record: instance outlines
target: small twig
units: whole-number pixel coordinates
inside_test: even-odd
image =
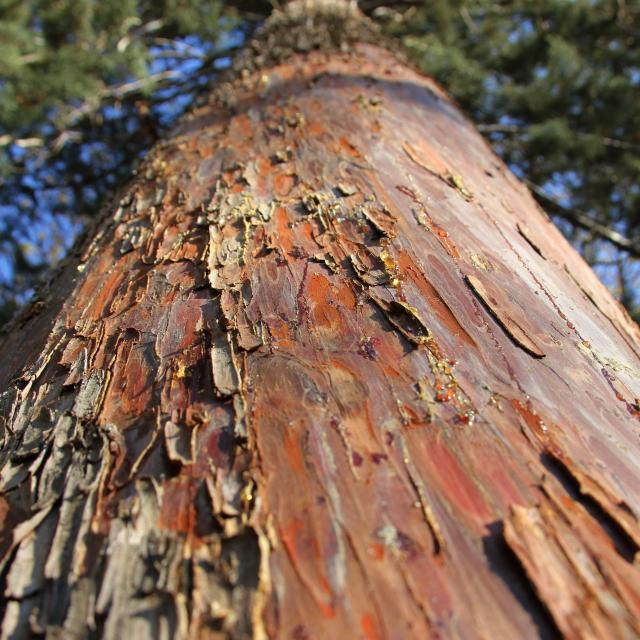
[[[158,47],[164,47],[161,53],[170,53],[174,55],[185,55],[190,54],[191,57],[198,58],[206,58],[207,55],[203,49],[192,45],[186,42],[178,40],[174,40],[167,38],[155,37],[150,41],[150,45]],[[158,57],[158,53],[154,53],[154,57]]]
[[[460,14],[468,29],[472,32],[476,32],[478,29],[477,25],[473,21],[466,6],[460,7]]]
[[[134,38],[143,35],[157,31],[163,28],[165,24],[164,19],[156,19],[137,27],[135,27],[126,33],[118,42],[116,46],[117,51],[120,53],[124,52]]]
[[[228,56],[233,49],[231,48],[212,56],[206,56],[200,70],[183,79],[184,74],[177,70],[166,70],[143,78],[106,88],[93,97],[74,108],[69,110],[56,119],[56,131],[49,137],[35,137],[15,138],[8,134],[0,135],[0,148],[8,146],[13,144],[21,148],[49,147],[50,155],[55,155],[69,140],[76,139],[78,134],[71,129],[82,120],[95,114],[106,103],[119,101],[141,91],[146,87],[153,85],[156,90],[164,85],[170,86],[179,85],[192,81],[194,77],[203,74],[215,59]]]
[[[96,97],[91,100],[86,101],[81,105],[67,113],[64,117],[59,120],[58,129],[62,130],[77,123],[81,119],[98,110],[104,100],[120,100],[131,94],[136,93],[140,91],[151,84],[158,85],[169,80],[178,79],[182,74],[176,70],[166,70],[140,79],[128,82],[108,88],[98,93]]]
[[[571,209],[561,204],[554,198],[545,193],[543,189],[526,178],[524,181],[532,192],[542,201],[546,204],[551,206],[554,212],[561,217],[579,227],[586,230],[603,239],[608,241],[619,249],[626,251],[635,257],[640,257],[640,239],[636,238],[632,239],[627,237],[610,227],[597,222],[592,219],[585,212],[575,209]]]
[[[530,127],[525,125],[520,125],[502,124],[499,123],[495,124],[483,124],[477,125],[478,130],[483,133],[502,133],[519,135],[528,133]],[[640,151],[640,146],[623,140],[615,139],[597,134],[573,130],[572,134],[585,137],[597,137],[605,146],[629,150]]]
[[[28,148],[32,147],[41,146],[44,144],[44,140],[38,137],[22,138],[14,138],[7,134],[0,136],[0,147],[7,146],[13,144],[21,148]]]

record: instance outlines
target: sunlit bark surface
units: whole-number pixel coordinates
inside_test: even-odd
[[[361,45],[347,54],[293,56],[286,64],[247,75],[183,122],[172,138],[155,149],[89,242],[53,283],[46,298],[5,337],[0,358],[2,394],[2,638],[277,638],[290,639],[519,638],[636,638],[640,633],[639,529],[640,489],[638,330],[474,129],[438,87],[374,45]]]

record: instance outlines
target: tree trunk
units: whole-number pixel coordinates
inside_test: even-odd
[[[273,67],[278,43],[307,32],[289,25],[260,41],[272,44],[237,79],[222,86],[209,103],[194,110],[167,141],[157,146],[79,254],[68,262],[47,293],[6,335],[1,355],[2,423],[1,475],[3,638],[272,638],[301,639],[466,638],[636,638],[640,633],[640,586],[638,561],[640,494],[638,329],[441,89],[372,42],[291,54]]]

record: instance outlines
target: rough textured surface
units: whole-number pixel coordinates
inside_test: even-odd
[[[274,11],[234,60],[231,71],[235,74],[285,62],[294,54],[320,50],[329,52],[350,50],[354,44],[369,43],[380,44],[383,40],[386,47],[392,46],[372,21],[368,20],[360,11],[355,0],[286,0],[282,6],[274,5]]]
[[[234,108],[208,104],[192,114],[170,140],[156,148],[91,241],[53,284],[48,298],[18,324],[2,345],[0,546],[4,608],[1,638],[95,638],[558,638],[636,638],[640,633],[639,529],[640,493],[638,330],[440,89],[370,43],[344,54],[311,53],[244,77],[233,86]]]

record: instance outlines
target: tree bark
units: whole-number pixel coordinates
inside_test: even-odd
[[[359,43],[343,51],[294,53],[275,66],[253,69],[219,89],[210,103],[196,108],[167,141],[156,147],[89,240],[52,283],[46,297],[5,335],[0,363],[2,422],[1,475],[3,638],[11,638],[395,638],[636,638],[640,633],[640,586],[638,561],[640,498],[638,329],[441,89],[377,44]]]

